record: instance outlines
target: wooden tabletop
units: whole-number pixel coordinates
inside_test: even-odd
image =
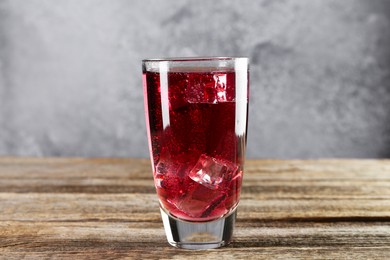
[[[173,248],[166,241],[153,184],[150,161],[145,159],[19,158],[0,158],[0,259],[38,259],[61,258],[86,259],[250,259],[390,259],[390,160],[315,160],[305,161],[247,160],[240,205],[232,244],[221,249],[193,251]]]

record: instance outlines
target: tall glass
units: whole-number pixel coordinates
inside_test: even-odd
[[[242,181],[245,155],[248,105],[249,79],[248,58],[228,57],[202,57],[198,58],[185,58],[151,59],[143,60],[143,81],[146,121],[155,187],[159,198],[162,218],[168,242],[175,247],[191,249],[203,249],[216,248],[230,243],[238,205]]]

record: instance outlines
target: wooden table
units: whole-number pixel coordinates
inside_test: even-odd
[[[323,160],[295,161],[247,160],[243,187],[233,243],[227,247],[213,250],[196,251],[177,249],[170,246],[166,241],[152,179],[150,161],[145,159],[0,158],[0,259],[38,258],[111,259],[123,258],[136,259],[289,259],[297,258],[322,259],[390,259],[390,160]]]

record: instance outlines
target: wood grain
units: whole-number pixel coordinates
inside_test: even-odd
[[[313,160],[307,161],[247,160],[241,199],[233,243],[227,247],[215,250],[194,251],[174,249],[167,244],[158,209],[149,160],[143,159],[29,158],[2,157],[0,163],[0,259],[49,259],[53,258],[64,259],[70,258],[83,259],[203,259],[388,259],[390,255],[390,160]]]

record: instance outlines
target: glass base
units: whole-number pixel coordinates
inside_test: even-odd
[[[228,215],[222,218],[208,222],[189,222],[178,219],[170,215],[160,208],[165,231],[168,241],[173,247],[188,249],[209,249],[218,248],[227,245],[231,242],[237,209],[236,209]]]

